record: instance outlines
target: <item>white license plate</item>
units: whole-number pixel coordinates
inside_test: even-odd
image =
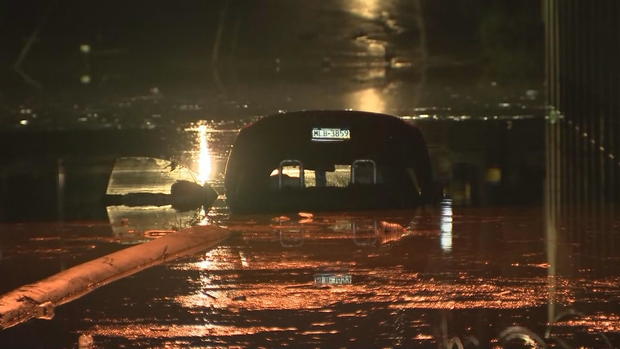
[[[347,140],[351,138],[350,131],[349,129],[333,128],[312,128],[312,141],[336,141]]]

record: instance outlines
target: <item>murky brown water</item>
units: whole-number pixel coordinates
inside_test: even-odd
[[[191,258],[155,268],[103,288],[75,302],[59,308],[53,321],[38,320],[3,332],[2,337],[12,343],[30,343],[31,339],[20,337],[30,330],[49,328],[63,329],[65,340],[90,333],[99,347],[274,346],[443,346],[454,337],[485,347],[507,344],[512,337],[502,331],[508,330],[516,336],[513,344],[539,337],[548,344],[563,342],[602,348],[606,340],[617,343],[620,321],[615,305],[620,296],[618,275],[612,266],[620,256],[589,256],[582,241],[551,241],[542,208],[505,208],[491,209],[452,207],[448,200],[440,207],[398,212],[351,213],[218,218],[236,234],[217,248]],[[5,225],[5,230],[19,235],[22,241],[4,246],[1,263],[5,275],[9,267],[17,265],[34,280],[54,271],[118,248],[126,240],[113,236],[106,224],[78,223],[51,225]],[[616,217],[605,234],[618,234],[620,223]],[[2,284],[4,291],[25,281],[20,277]],[[568,226],[560,225],[559,230],[567,231]],[[553,252],[558,261],[549,261]]]
[[[540,204],[499,206],[501,194],[493,191],[497,184],[488,177],[477,194],[470,189],[476,178],[446,169],[445,185],[452,199],[446,199],[438,206],[406,211],[303,213],[287,215],[229,216],[223,195],[210,211],[177,212],[169,207],[107,207],[107,220],[9,224],[2,224],[0,271],[3,276],[0,293],[33,282],[77,264],[193,224],[216,224],[233,230],[235,235],[214,249],[191,258],[153,268],[100,289],[72,303],[59,307],[52,321],[37,320],[0,332],[0,342],[13,346],[38,347],[43,341],[26,336],[31,331],[49,335],[51,347],[74,346],[79,335],[91,335],[98,347],[302,346],[369,347],[411,346],[434,347],[508,347],[538,342],[558,346],[604,347],[609,342],[618,344],[620,316],[615,306],[620,296],[618,276],[615,265],[620,257],[614,248],[620,228],[617,211],[610,204],[592,211],[584,207],[558,207],[546,199]],[[229,123],[199,122],[184,127],[190,146],[173,157],[196,172],[167,167],[170,163],[148,161],[127,159],[116,163],[124,177],[110,183],[113,192],[166,191],[172,179],[190,177],[210,183],[221,192],[226,157],[238,129]],[[425,131],[437,164],[452,169],[460,148],[483,159],[487,147],[477,147],[468,136],[447,145],[442,139],[458,121],[416,121]],[[476,126],[495,130],[507,121],[480,121]],[[529,130],[528,121],[513,119],[513,131]],[[479,202],[496,203],[491,207],[470,207],[476,194]],[[503,167],[508,176],[519,176]]]
[[[0,293],[33,282],[77,264],[193,224],[218,224],[235,232],[232,237],[214,249],[184,260],[159,266],[104,287],[72,303],[59,307],[52,321],[37,320],[0,332],[0,341],[8,347],[73,346],[79,335],[92,336],[98,347],[203,347],[207,346],[374,347],[420,346],[425,347],[517,347],[534,343],[571,347],[611,347],[619,344],[620,315],[616,307],[620,294],[616,264],[620,257],[616,250],[620,218],[613,205],[563,207],[547,199],[517,206],[519,195],[501,200],[516,189],[499,190],[497,179],[486,172],[482,180],[456,170],[459,157],[483,166],[488,163],[488,146],[481,146],[475,135],[444,141],[454,127],[488,130],[491,141],[511,121],[511,138],[538,126],[535,120],[425,120],[413,118],[424,131],[449,196],[439,206],[406,211],[304,213],[285,215],[229,216],[223,195],[210,211],[177,212],[169,207],[138,207],[110,206],[104,211],[109,220],[74,221],[51,223],[6,223],[2,224],[0,272],[3,277]],[[174,176],[210,182],[221,193],[226,157],[237,132],[238,124],[200,121],[183,127],[189,146],[172,157],[195,172],[170,167],[167,161],[124,160],[116,162],[124,176],[114,191],[166,191]],[[509,165],[493,170],[501,175],[517,179],[517,187],[529,179]],[[27,336],[32,331],[42,334],[41,339]],[[509,145],[508,154],[517,151]]]

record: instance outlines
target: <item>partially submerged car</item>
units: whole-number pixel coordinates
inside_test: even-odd
[[[411,208],[431,200],[433,187],[430,161],[426,144],[418,128],[394,116],[358,111],[302,111],[277,114],[263,118],[241,130],[234,144],[227,163],[225,182],[227,200],[230,210],[234,213],[280,212],[306,210],[318,211]]]
[[[143,206],[164,206],[171,205],[176,211],[186,211],[193,210],[203,207],[208,208],[216,200],[218,195],[214,189],[209,186],[196,183],[194,174],[188,169],[165,160],[146,157],[123,157],[117,159],[111,172],[106,193],[104,199],[105,206],[126,206],[130,207]]]

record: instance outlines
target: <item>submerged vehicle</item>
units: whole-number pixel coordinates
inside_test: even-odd
[[[433,189],[432,172],[426,144],[419,129],[397,117],[384,114],[354,111],[302,111],[277,114],[263,118],[241,130],[230,153],[226,169],[225,184],[228,206],[233,213],[281,212],[306,210],[321,211],[411,208],[432,200]]]
[[[188,169],[166,160],[147,157],[123,157],[117,158],[110,174],[107,189],[103,199],[106,206],[125,206],[129,207],[150,206],[169,206],[178,211],[186,211],[193,210],[203,207],[208,208],[217,199],[218,193],[209,186],[196,183],[194,174]]]

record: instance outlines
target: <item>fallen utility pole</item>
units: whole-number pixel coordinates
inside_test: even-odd
[[[100,287],[119,279],[126,277],[148,268],[182,257],[188,256],[212,248],[227,238],[230,234],[228,230],[215,226],[194,226],[139,245],[133,246],[73,267],[36,283],[23,286],[0,297],[0,331],[35,318],[49,319],[53,318],[56,307],[81,297]]]

